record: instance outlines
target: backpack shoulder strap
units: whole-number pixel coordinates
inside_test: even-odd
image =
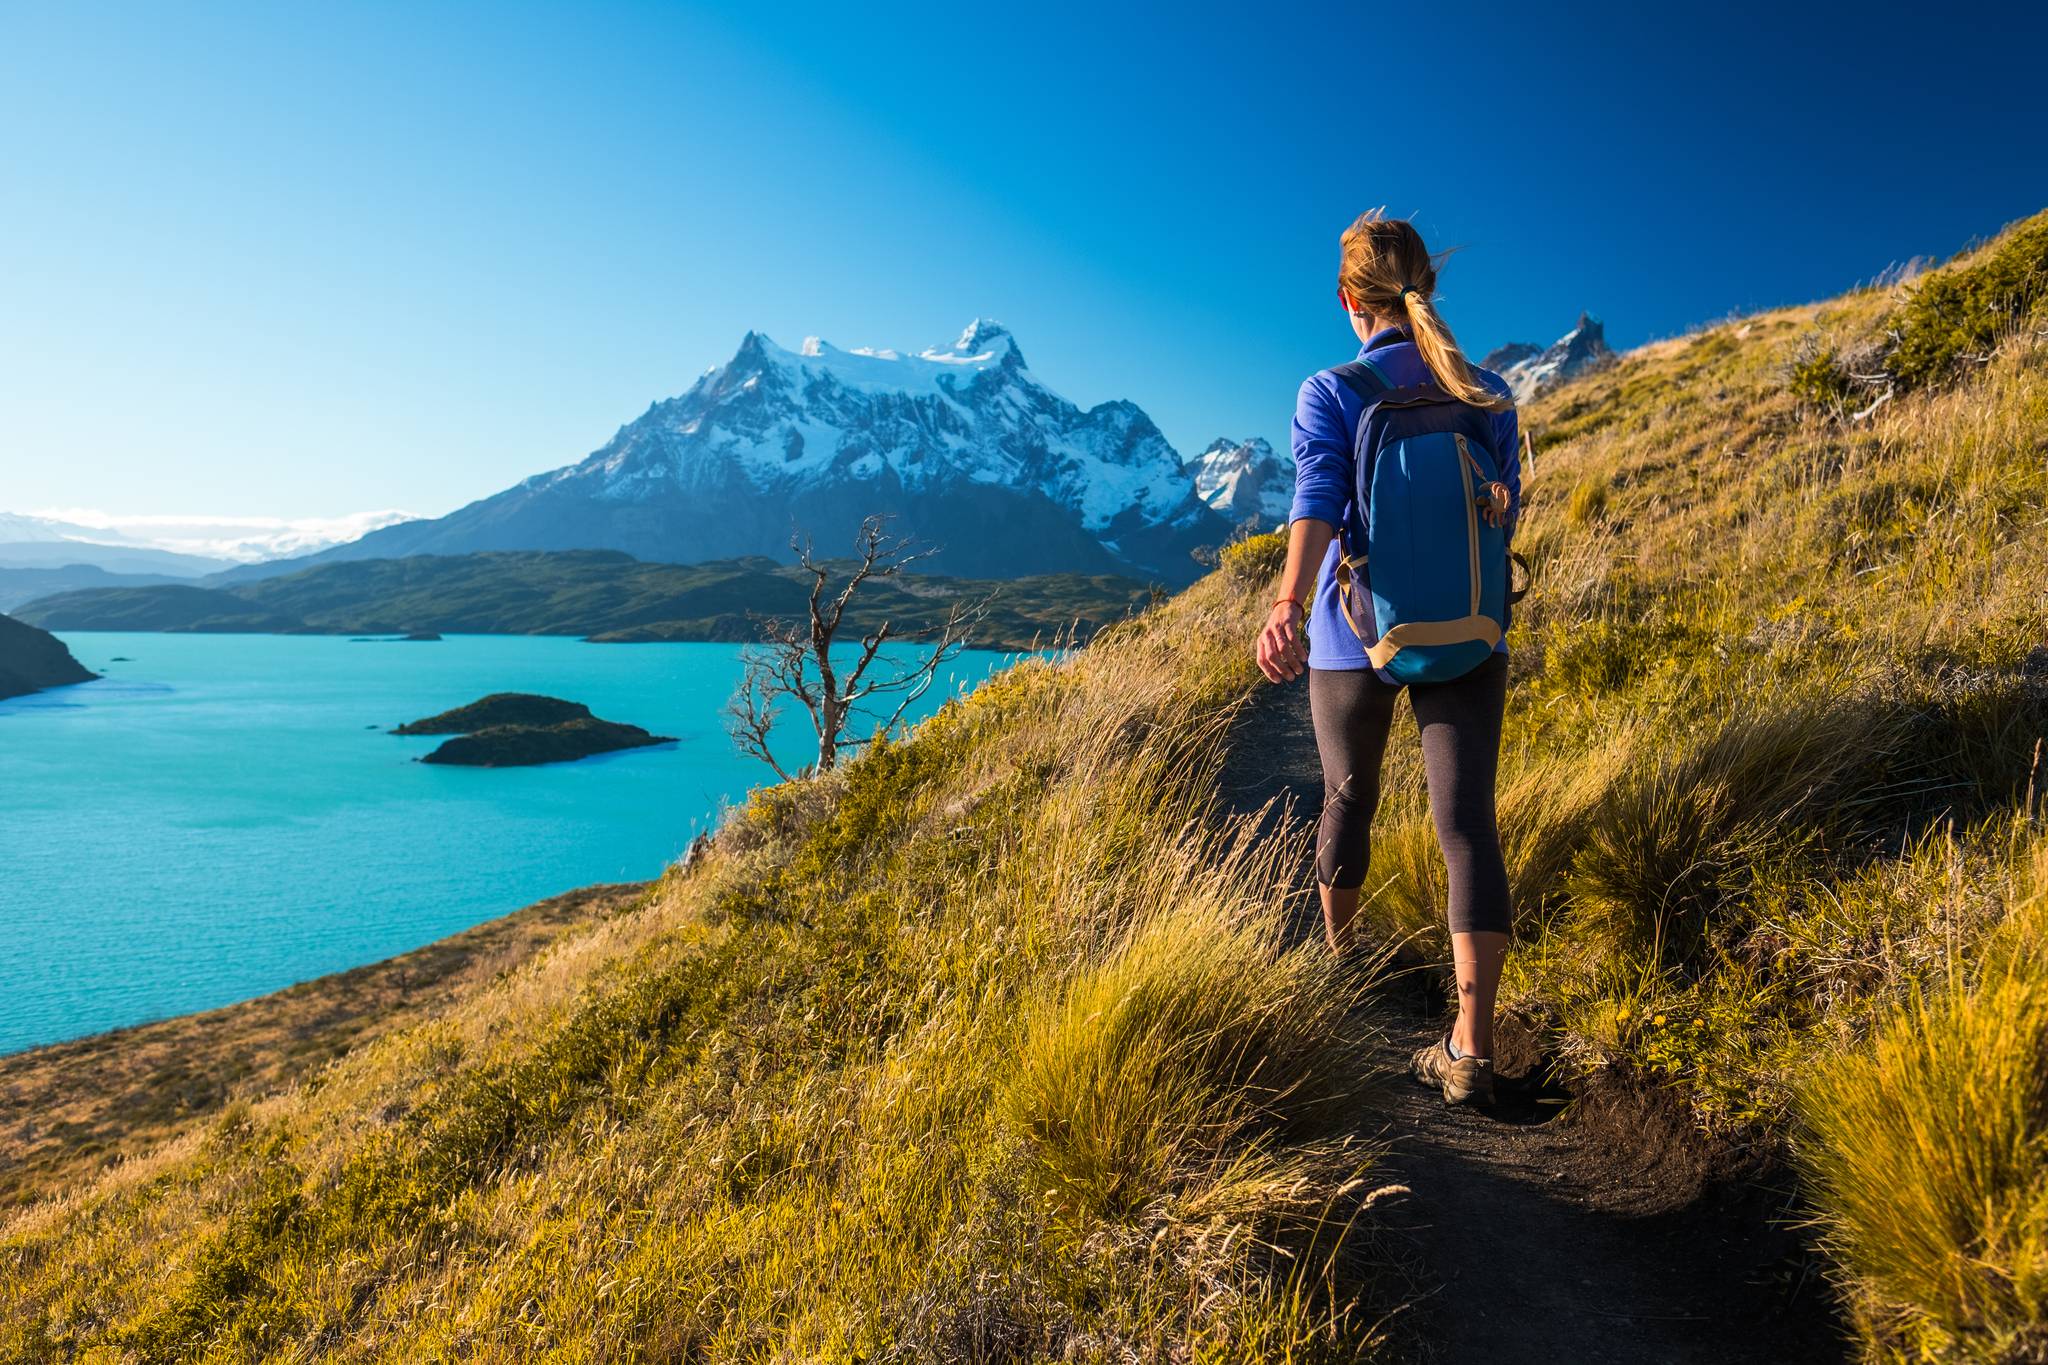
[[[1379,406],[1392,407],[1407,407],[1436,404],[1453,404],[1462,402],[1432,380],[1426,380],[1418,384],[1388,389],[1378,395],[1377,402]]]
[[[1331,372],[1370,406],[1375,403],[1380,395],[1395,388],[1384,372],[1367,357],[1334,367]]]

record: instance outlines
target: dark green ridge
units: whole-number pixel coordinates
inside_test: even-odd
[[[51,630],[395,635],[418,631],[582,636],[601,643],[753,640],[760,634],[756,616],[802,618],[810,583],[801,569],[759,556],[686,565],[646,563],[614,551],[501,552],[341,562],[234,586],[167,585],[89,589],[53,594],[22,606],[17,616]],[[1042,645],[1070,632],[1082,641],[1152,598],[1149,585],[1115,575],[1055,574],[996,581],[913,574],[871,581],[849,607],[845,627],[848,639],[889,622],[898,633],[941,624],[951,603],[996,592],[991,610],[971,635],[975,647],[1012,650]]]

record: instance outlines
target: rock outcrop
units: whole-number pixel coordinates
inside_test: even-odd
[[[47,632],[5,615],[0,615],[0,699],[23,695],[48,688],[76,684],[94,679],[97,675],[80,665],[63,643]]]

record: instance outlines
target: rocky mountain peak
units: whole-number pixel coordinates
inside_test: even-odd
[[[1504,375],[1508,368],[1541,353],[1542,348],[1534,343],[1511,342],[1496,348],[1485,355],[1479,363],[1484,368]]]
[[[1586,313],[1582,312],[1573,330],[1554,344],[1564,346],[1572,353],[1579,355],[1611,354],[1604,338],[1604,324]]]
[[[1532,343],[1513,342],[1493,350],[1480,362],[1483,367],[1498,374],[1509,383],[1518,401],[1526,401],[1543,391],[1576,376],[1605,366],[1615,358],[1605,340],[1603,322],[1582,311],[1574,328],[1546,347],[1539,347]]]
[[[1291,456],[1277,455],[1266,438],[1254,437],[1244,440],[1222,437],[1213,441],[1187,463],[1199,497],[1212,509],[1235,525],[1249,524],[1268,528],[1285,519],[1293,501],[1294,471]]]
[[[1011,368],[1023,368],[1023,358],[1010,331],[995,320],[977,317],[965,327],[950,349],[950,354],[963,359],[987,358]],[[936,349],[924,353],[929,356],[938,354]]]
[[[1273,452],[1269,442],[1263,437],[1254,437],[1241,441],[1226,437],[1219,437],[1191,460],[1191,462],[1206,460],[1213,456],[1226,455],[1240,459],[1252,459],[1272,456]]]

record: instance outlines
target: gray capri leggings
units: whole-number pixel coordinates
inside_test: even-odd
[[[1448,921],[1451,932],[1510,932],[1509,888],[1497,829],[1495,791],[1507,678],[1507,657],[1496,652],[1482,666],[1450,682],[1407,686],[1420,733],[1430,806],[1449,877]],[[1400,686],[1382,681],[1372,669],[1322,670],[1309,668],[1309,703],[1324,776],[1324,799],[1317,850],[1318,879],[1326,886],[1348,890],[1363,885],[1369,860],[1369,828],[1378,802],[1380,770]]]

